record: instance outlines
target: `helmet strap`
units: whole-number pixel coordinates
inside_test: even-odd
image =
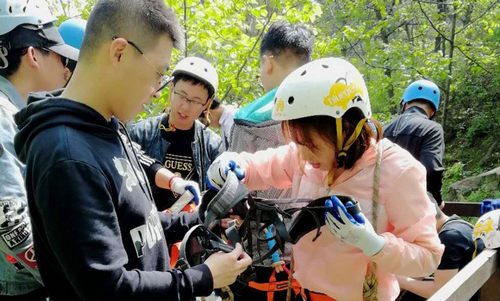
[[[170,115],[171,111],[169,108],[167,112],[168,118],[168,127],[166,127],[161,123],[160,122],[159,129],[164,131],[167,132],[174,132],[176,130],[175,125],[171,123],[171,117]]]
[[[336,118],[337,145],[337,151],[338,149],[337,158],[337,167],[343,167],[347,156],[347,152],[349,149],[359,136],[364,125],[367,119],[365,118],[361,119],[358,123],[354,131],[344,144],[344,137],[342,127],[342,118]]]
[[[208,106],[207,104],[207,109],[205,111],[205,117],[207,121],[207,126],[211,125],[210,124],[210,108],[213,101],[215,95],[213,95],[207,102]]]

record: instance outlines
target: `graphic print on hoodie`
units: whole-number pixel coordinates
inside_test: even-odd
[[[196,214],[171,215],[158,213],[153,201],[148,181],[126,134],[122,133],[120,124],[113,118],[108,122],[98,113],[86,105],[61,98],[53,97],[34,102],[15,116],[20,131],[15,140],[15,147],[19,157],[27,165],[26,180],[29,207],[32,217],[36,255],[41,274],[50,296],[55,300],[134,300],[188,300],[194,297],[210,294],[213,285],[210,271],[206,265],[200,265],[183,271],[169,269],[169,257],[167,244],[181,239],[189,227],[199,222]]]

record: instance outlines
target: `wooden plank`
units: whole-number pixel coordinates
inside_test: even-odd
[[[498,301],[500,298],[500,269],[497,269],[495,273],[484,285],[481,289],[480,292],[480,301]]]
[[[456,214],[460,216],[478,217],[481,215],[480,210],[481,203],[475,202],[445,202],[445,206],[443,210],[444,213],[448,215]]]
[[[490,278],[496,271],[498,266],[498,257],[497,250],[493,250],[485,249],[472,261],[467,265],[456,275],[431,297],[428,301],[460,301],[469,300]]]

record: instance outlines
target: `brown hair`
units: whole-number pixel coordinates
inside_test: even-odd
[[[284,121],[282,123],[282,131],[286,141],[293,141],[312,149],[316,148],[312,140],[311,133],[315,132],[321,136],[324,140],[331,142],[337,152],[336,141],[337,137],[336,124],[336,119],[329,116],[311,116],[302,118]],[[337,162],[338,167],[344,167],[346,170],[352,168],[354,164],[363,154],[368,148],[370,144],[370,139],[373,138],[377,141],[381,139],[383,132],[381,124],[371,117],[364,125],[359,136],[347,151],[347,155],[344,160]],[[346,112],[342,118],[342,123],[344,142],[352,135],[358,122],[363,118],[360,111],[355,109],[351,109]],[[377,129],[375,134],[370,123]],[[336,153],[331,155],[338,155]]]

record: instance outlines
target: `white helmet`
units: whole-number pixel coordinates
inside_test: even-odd
[[[187,74],[196,78],[203,81],[212,87],[215,96],[218,86],[218,77],[217,72],[213,66],[207,61],[201,58],[197,57],[187,57],[178,62],[173,71],[171,75],[175,77],[175,75],[180,73]]]
[[[490,211],[481,216],[477,221],[474,227],[473,236],[474,239],[481,239],[483,242],[486,248],[493,249],[500,247],[500,221],[500,209]]]
[[[22,24],[29,24],[41,27],[45,24],[56,21],[56,18],[51,13],[45,1],[41,0],[0,0],[0,35],[3,35],[11,31],[16,27]]]
[[[344,59],[331,57],[315,60],[300,67],[291,73],[283,80],[276,93],[272,114],[273,120],[289,120],[313,116],[329,116],[335,118],[337,137],[336,141],[338,166],[342,167],[347,156],[347,151],[359,136],[366,121],[372,115],[368,93],[364,80],[360,72],[350,63]],[[363,117],[358,123],[355,130],[347,140],[343,135],[342,124],[342,117],[349,109],[358,109]]]
[[[300,67],[288,75],[283,81],[279,87],[276,94],[272,115],[273,119],[278,120],[289,120],[312,116],[324,115],[336,118],[341,118],[348,109],[355,108],[360,109],[365,118],[371,118],[371,111],[369,98],[367,89],[363,78],[359,71],[350,63],[344,59],[331,57],[316,60],[308,63]]]

